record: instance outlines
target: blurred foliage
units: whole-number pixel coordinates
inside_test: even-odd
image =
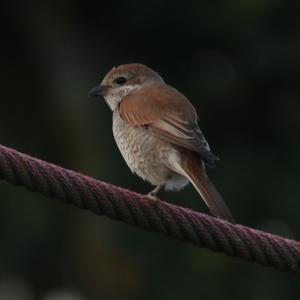
[[[145,63],[160,73],[166,81],[180,90],[192,101],[200,115],[200,124],[215,153],[222,158],[217,169],[210,171],[210,175],[239,222],[300,240],[300,185],[299,132],[300,93],[299,82],[300,60],[300,41],[299,0],[162,1],[144,1],[32,1],[2,0],[1,5],[1,78],[0,142],[32,155],[119,185],[142,192],[149,192],[150,186],[131,174],[116,147],[111,130],[111,114],[104,102],[87,99],[87,93],[111,67],[121,63],[136,62]],[[298,299],[300,294],[299,279],[292,275],[247,263],[121,224],[110,221],[25,191],[2,182],[0,186],[0,299],[84,300],[89,299],[247,299]],[[163,194],[164,199],[199,210],[207,211],[191,186],[180,192]]]

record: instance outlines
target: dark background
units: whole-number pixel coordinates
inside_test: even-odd
[[[103,100],[88,99],[88,90],[98,83],[109,69],[122,63],[141,62],[155,69],[167,82],[180,90],[192,101],[200,115],[200,125],[214,151],[222,159],[216,168],[208,173],[240,223],[300,240],[299,133],[300,91],[299,82],[300,60],[300,41],[299,0],[290,0],[146,1],[21,1],[1,1],[1,15],[0,80],[1,86],[0,143],[32,155],[145,194],[151,187],[130,173],[114,142],[111,127],[111,113]],[[27,300],[132,299],[298,299],[300,292],[299,278],[293,275],[234,259],[100,217],[0,182],[0,299],[9,300],[22,299]],[[193,187],[189,187],[179,193],[164,193],[163,198],[184,206],[208,212]]]

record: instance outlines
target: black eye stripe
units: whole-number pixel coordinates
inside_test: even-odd
[[[118,85],[122,85],[126,83],[127,82],[127,78],[123,77],[119,77],[115,79],[115,81]]]

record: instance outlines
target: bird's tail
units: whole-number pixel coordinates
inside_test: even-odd
[[[215,216],[226,220],[232,223],[236,223],[229,209],[216,189],[208,177],[206,173],[204,164],[199,156],[191,152],[191,155],[187,155],[184,159],[181,167],[186,176],[190,181],[196,189],[201,196],[211,212]]]

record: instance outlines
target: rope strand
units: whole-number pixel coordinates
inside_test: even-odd
[[[82,209],[87,209],[99,215],[105,215],[112,219],[153,231],[184,241],[188,241],[198,246],[207,248],[213,251],[223,253],[267,266],[271,266],[277,269],[300,273],[300,243],[296,241],[240,225],[235,225],[223,220],[219,219],[162,201],[155,201],[137,193],[121,188],[63,168],[29,156],[7,147],[0,145],[0,179],[18,186],[23,186],[31,191],[40,193],[47,197],[56,198],[66,203],[72,204]]]

